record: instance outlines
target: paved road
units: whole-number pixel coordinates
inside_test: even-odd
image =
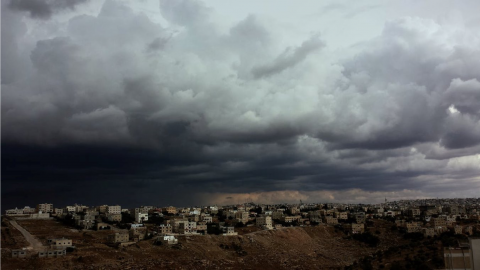
[[[21,232],[24,237],[30,244],[30,245],[27,249],[35,251],[40,251],[44,249],[44,248],[41,242],[33,236],[16,222],[15,220],[11,220],[10,223],[17,229]]]

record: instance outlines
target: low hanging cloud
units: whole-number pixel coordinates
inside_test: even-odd
[[[299,191],[291,190],[264,192],[258,192],[242,194],[224,194],[214,193],[201,195],[202,199],[207,203],[211,205],[231,205],[249,202],[264,204],[280,204],[284,203],[293,204],[297,204],[301,202],[306,203],[316,203],[320,202],[327,203],[336,203],[355,204],[362,203],[366,204],[375,203],[383,203],[387,198],[387,201],[410,200],[432,199],[438,196],[447,197],[459,197],[460,194],[453,192],[446,192],[441,194],[437,193],[432,193],[415,190],[401,190],[388,192],[370,191],[366,191],[358,189],[350,189],[342,191]],[[470,197],[475,197],[476,193],[470,191]]]
[[[149,17],[119,2],[106,1],[96,15],[73,14],[63,29],[45,34],[26,21],[42,17],[48,27],[49,18],[80,3],[76,1],[67,6],[44,0],[50,11],[40,11],[19,1],[2,11],[2,149],[7,157],[2,175],[5,187],[2,192],[8,200],[17,197],[22,188],[17,182],[25,181],[32,187],[61,187],[67,183],[83,182],[86,189],[98,182],[115,183],[111,190],[120,190],[130,186],[138,192],[184,202],[209,201],[197,194],[220,194],[218,198],[235,197],[227,194],[245,194],[242,198],[260,199],[264,195],[288,199],[297,196],[312,199],[306,190],[342,194],[351,189],[379,194],[408,190],[404,197],[464,194],[479,188],[480,163],[476,163],[480,147],[480,35],[468,28],[457,28],[428,19],[406,17],[389,21],[377,37],[354,48],[345,48],[344,57],[336,58],[321,35],[307,36],[300,40],[282,41],[274,24],[258,15],[250,15],[226,29],[220,26],[214,10],[199,1],[160,1],[160,11],[168,26],[153,22]],[[184,195],[171,197],[172,190]],[[28,17],[18,10],[29,11]],[[170,191],[161,190],[168,185]]]

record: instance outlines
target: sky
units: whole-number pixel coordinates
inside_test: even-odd
[[[144,205],[167,205],[186,206],[215,204],[324,202],[373,203],[389,200],[480,196],[480,24],[480,1],[414,0],[370,1],[247,1],[147,0],[141,1],[37,0],[1,0],[1,26],[2,208],[30,206],[46,202],[61,206],[77,203],[86,205],[119,204],[125,207]]]

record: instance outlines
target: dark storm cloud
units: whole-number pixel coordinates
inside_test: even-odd
[[[457,114],[452,115],[445,121],[445,127],[446,131],[442,138],[441,143],[444,146],[448,148],[464,148],[474,146],[480,143],[480,127],[478,118],[476,119],[468,115],[463,115]]]
[[[398,186],[401,179],[402,189],[415,184],[405,179],[416,174],[381,173],[355,169],[347,170],[339,170],[323,163],[308,162],[301,166],[291,166],[303,158],[291,146],[279,153],[260,156],[251,153],[243,157],[237,156],[237,161],[225,160],[220,156],[209,157],[207,153],[199,153],[195,155],[163,153],[148,149],[117,147],[96,147],[76,146],[48,147],[9,145],[2,145],[3,177],[2,204],[7,207],[23,204],[35,204],[48,198],[56,204],[75,203],[80,198],[84,204],[113,203],[120,203],[124,206],[133,206],[137,203],[160,205],[173,204],[180,205],[197,204],[195,194],[200,190],[204,192],[230,192],[269,191],[293,188],[300,190],[322,189],[337,190],[352,186],[369,190],[381,178],[383,183],[381,190]],[[293,180],[302,176],[302,180]],[[183,194],[174,196],[172,193]]]
[[[86,203],[101,203],[100,199],[130,205],[137,203],[162,204],[192,204],[202,199],[197,193],[236,193],[263,192],[361,189],[366,192],[413,191],[434,185],[437,192],[449,191],[456,181],[461,186],[475,185],[480,169],[478,160],[480,131],[479,83],[480,51],[469,31],[454,32],[429,20],[407,18],[389,22],[378,37],[365,43],[354,56],[338,60],[329,57],[328,42],[315,36],[283,44],[267,22],[252,14],[223,32],[215,26],[212,9],[197,1],[160,1],[161,13],[171,26],[165,27],[117,2],[106,1],[97,16],[79,15],[70,19],[60,35],[49,34],[42,38],[29,36],[21,13],[2,9],[2,181],[2,200],[20,204],[22,194],[31,196],[33,204],[48,194],[61,193],[57,203],[73,203],[68,198],[85,198]]]
[[[12,9],[12,10],[28,12],[30,17],[34,18],[43,19],[45,20],[51,18],[52,14],[58,11],[68,9],[74,9],[76,5],[84,3],[89,0],[36,0],[32,1],[28,0],[10,0],[8,7]]]

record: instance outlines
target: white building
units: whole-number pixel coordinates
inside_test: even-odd
[[[164,243],[171,244],[176,244],[178,243],[178,239],[175,238],[175,236],[171,235],[167,236],[163,236],[163,237],[161,236],[158,238],[159,240],[162,239]]]
[[[197,209],[196,209],[192,211],[191,210],[189,214],[192,215],[200,215],[201,211]]]
[[[148,213],[144,213],[138,212],[136,213],[135,214],[135,221],[138,223],[143,223],[144,221],[148,221]]]
[[[6,210],[6,214],[7,216],[14,215],[23,215],[23,209],[14,208],[16,209],[12,209]]]
[[[224,231],[223,235],[225,236],[229,236],[238,235],[238,233],[234,231],[234,227],[223,227],[223,233]]]

